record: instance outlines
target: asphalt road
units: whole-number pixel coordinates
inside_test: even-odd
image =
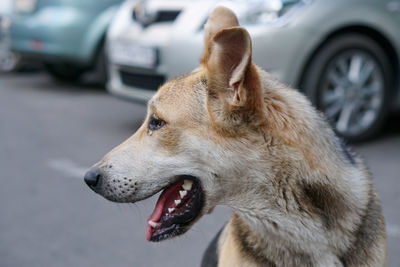
[[[109,202],[93,193],[83,182],[82,177],[86,170],[112,148],[131,135],[141,123],[145,113],[144,106],[123,101],[109,96],[102,90],[90,85],[61,85],[54,82],[43,73],[0,75],[0,267],[39,266],[137,266],[141,267],[162,266],[199,266],[201,256],[209,241],[229,217],[230,210],[219,206],[212,215],[206,216],[187,234],[179,238],[155,244],[145,241],[146,218],[151,212],[156,201],[154,197],[137,204],[117,204]],[[388,227],[388,240],[390,267],[400,266],[400,212],[400,117],[394,117],[389,121],[382,135],[370,142],[356,147],[357,151],[365,157],[375,178],[376,186],[381,198]]]

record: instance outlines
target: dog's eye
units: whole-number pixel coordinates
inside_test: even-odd
[[[157,130],[163,127],[166,123],[164,120],[158,118],[152,117],[149,120],[148,126],[149,130],[151,130],[152,131]]]

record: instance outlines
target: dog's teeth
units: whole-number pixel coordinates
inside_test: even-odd
[[[181,200],[174,200],[174,201],[177,207],[181,202]]]
[[[176,209],[174,208],[168,208],[168,212],[171,213]]]
[[[158,223],[152,221],[148,221],[148,224],[153,228],[157,227]]]
[[[179,192],[181,199],[185,197],[187,195],[187,191],[185,190],[180,190]]]
[[[190,180],[184,180],[184,184],[182,185],[183,189],[185,189],[187,191],[191,190],[193,182]]]
[[[185,190],[180,190],[179,192],[181,199],[185,197],[187,195],[187,191]]]

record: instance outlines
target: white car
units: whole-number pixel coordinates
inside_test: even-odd
[[[169,1],[157,0],[139,1],[129,0],[124,3],[110,26],[107,36],[107,51],[109,62],[109,78],[108,89],[112,94],[134,100],[147,101],[162,83],[178,75],[189,72],[198,66],[203,47],[203,26],[210,12],[218,5],[223,5],[232,9],[237,15],[241,24],[249,31],[253,41],[253,59],[258,65],[290,86],[302,90],[319,109],[323,111],[341,136],[353,141],[363,140],[377,133],[389,111],[400,107],[400,92],[398,83],[400,44],[400,1],[390,0],[259,0],[239,1],[181,0]]]

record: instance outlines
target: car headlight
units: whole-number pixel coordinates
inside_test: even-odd
[[[289,17],[295,13],[304,6],[310,3],[312,0],[250,0],[248,1],[232,0],[220,2],[220,5],[230,8],[237,15],[239,20],[242,25],[257,24],[272,24],[280,22],[285,18]]]

